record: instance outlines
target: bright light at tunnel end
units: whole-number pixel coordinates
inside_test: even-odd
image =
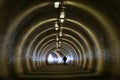
[[[48,54],[50,55],[47,57],[48,64],[63,64],[64,60],[63,62],[63,56],[60,56],[58,57],[52,54]],[[74,61],[73,60],[70,56],[66,56],[67,58],[66,63],[69,64],[72,62],[70,61]]]

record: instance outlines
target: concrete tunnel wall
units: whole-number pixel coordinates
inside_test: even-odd
[[[64,24],[62,25],[63,29],[63,36],[61,39],[63,43],[61,46],[63,52],[73,57],[72,65],[76,66],[76,67],[85,69],[93,71],[93,72],[102,74],[106,73],[118,76],[120,76],[120,69],[119,71],[120,65],[120,35],[119,31],[120,27],[119,21],[120,23],[120,1],[118,0],[65,0],[64,1],[66,15]],[[55,0],[0,0],[0,77],[5,77],[12,76],[23,73],[27,71],[28,72],[34,70],[36,70],[41,67],[46,65],[46,57],[48,52],[54,49],[55,49],[55,39],[56,34],[54,30],[54,23],[57,19],[58,15],[58,11],[53,7],[53,1]],[[35,62],[34,58],[35,56],[37,60]]]

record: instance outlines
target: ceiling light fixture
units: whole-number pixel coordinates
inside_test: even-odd
[[[60,29],[59,35],[61,38],[63,34],[62,31],[63,28],[61,26]]]
[[[59,36],[62,37],[62,32],[59,32]]]
[[[59,28],[58,22],[55,22],[55,29],[56,31],[60,29]]]
[[[64,18],[60,18],[59,21],[61,24],[64,23]]]
[[[62,42],[60,40],[59,42],[60,46]]]
[[[61,3],[60,1],[54,1],[54,6],[55,8],[59,8]]]
[[[57,34],[56,37],[56,41],[59,41],[59,38]]]
[[[65,13],[63,9],[60,13],[60,18],[65,18]]]

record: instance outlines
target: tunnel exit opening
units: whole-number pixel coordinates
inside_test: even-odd
[[[65,55],[60,52],[56,51],[50,51],[52,52],[48,53],[47,58],[46,56],[47,65],[63,65],[70,64],[71,63],[71,59],[70,56]],[[64,59],[66,56],[66,60]]]

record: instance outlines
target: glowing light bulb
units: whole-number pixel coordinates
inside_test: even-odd
[[[65,18],[65,12],[63,11],[61,11],[60,16],[60,18]]]
[[[59,41],[59,37],[57,35],[56,37],[56,41]]]
[[[61,18],[59,19],[60,23],[63,23],[65,21],[63,20],[65,19]]]
[[[54,2],[54,6],[55,8],[59,8],[60,4],[60,3],[61,2],[58,1]]]
[[[59,45],[60,44],[63,42],[59,41]]]
[[[62,37],[62,32],[63,31],[59,32],[59,36]]]
[[[59,30],[59,26],[57,22],[55,22],[55,29],[56,31]]]

